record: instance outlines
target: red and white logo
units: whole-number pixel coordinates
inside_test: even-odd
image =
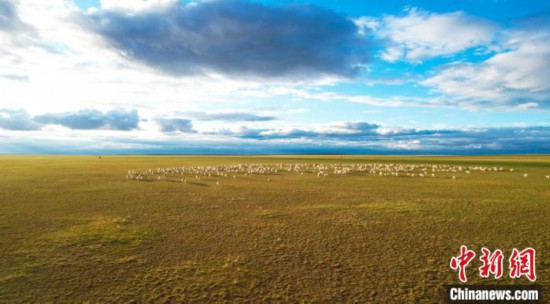
[[[536,252],[534,248],[529,247],[521,251],[515,248],[512,249],[509,261],[509,274],[510,278],[515,279],[520,278],[524,276],[532,282],[536,281],[535,261],[536,257]],[[481,255],[479,259],[482,264],[478,269],[480,278],[489,278],[493,275],[495,279],[499,279],[503,276],[504,270],[503,266],[504,260],[504,255],[502,250],[498,249],[492,251],[484,247],[481,250]],[[451,269],[458,271],[458,277],[461,282],[467,282],[466,268],[474,259],[476,255],[474,251],[468,249],[466,245],[462,245],[460,251],[459,255],[451,258],[450,263]]]

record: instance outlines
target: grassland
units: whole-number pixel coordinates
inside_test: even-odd
[[[457,283],[456,273],[449,268],[449,261],[464,243],[479,254],[481,246],[503,249],[507,257],[512,248],[537,248],[537,284],[550,286],[550,181],[544,177],[550,173],[550,156],[439,157],[288,156],[240,157],[204,157],[106,156],[101,158],[90,156],[0,156],[0,302],[178,302],[182,301],[235,302],[247,301],[368,302],[441,302],[444,284]],[[127,170],[176,166],[282,162],[341,163],[428,163],[514,167],[514,172],[480,172],[452,180],[448,175],[429,179],[367,175],[329,176],[325,178],[285,174],[273,174],[271,183],[260,177],[225,179],[217,186],[207,179],[194,183],[128,181],[124,178]],[[476,264],[468,268],[469,283],[528,284],[526,278],[493,280],[478,278]]]

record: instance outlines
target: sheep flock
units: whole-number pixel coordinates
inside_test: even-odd
[[[170,167],[141,170],[129,170],[126,176],[128,180],[156,182],[167,181],[184,183],[201,181],[201,178],[210,178],[207,180],[214,180],[213,185],[220,186],[220,179],[231,178],[235,179],[257,176],[263,176],[267,182],[271,182],[273,177],[288,174],[312,176],[319,178],[336,177],[346,175],[366,175],[382,177],[429,178],[445,178],[455,180],[462,176],[466,176],[470,174],[484,172],[514,172],[513,168],[478,166],[467,166],[436,164],[407,164],[385,163],[337,164],[288,163],[265,164],[256,163],[252,164],[218,165],[214,166],[192,166]],[[528,174],[523,172],[523,178],[528,178]],[[550,176],[546,174],[545,179],[550,180]]]

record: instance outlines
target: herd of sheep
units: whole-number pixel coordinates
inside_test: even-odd
[[[167,181],[180,182],[185,184],[189,181],[200,181],[203,177],[236,178],[255,176],[266,176],[266,181],[270,182],[272,176],[284,174],[313,175],[319,178],[325,178],[329,176],[337,176],[353,174],[367,174],[375,176],[385,176],[419,178],[428,178],[441,177],[456,180],[458,174],[469,174],[473,172],[513,172],[515,169],[506,169],[502,167],[470,166],[465,166],[438,164],[405,164],[383,163],[357,164],[322,164],[300,163],[279,163],[275,164],[240,164],[232,165],[173,167],[149,169],[143,171],[129,170],[125,179],[141,181]],[[527,178],[528,174],[524,172],[523,177]],[[219,186],[219,180],[214,183]],[[545,179],[550,179],[548,174]]]

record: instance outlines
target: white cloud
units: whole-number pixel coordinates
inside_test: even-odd
[[[368,31],[375,30],[380,26],[380,22],[376,19],[377,18],[364,16],[359,18],[353,19],[354,23],[355,23],[359,30],[358,33],[361,35],[366,35]]]
[[[356,94],[358,95],[340,93],[331,91],[324,90],[320,92],[313,90],[283,87],[272,87],[270,88],[265,88],[265,92],[274,96],[287,95],[297,99],[298,100],[314,100],[335,102],[340,101],[365,104],[373,106],[394,107],[409,105],[416,105],[429,104],[431,101],[427,99],[404,96],[395,96],[388,98],[384,98],[373,96]]]
[[[449,97],[448,102],[464,106],[477,107],[481,106],[498,107],[506,107],[522,110],[541,106],[545,107],[550,106],[550,83],[548,79],[550,68],[550,33],[534,31],[516,31],[508,34],[509,38],[504,42],[510,51],[500,53],[480,63],[461,63],[453,64],[441,70],[431,77],[421,82],[421,84]]]
[[[386,49],[385,51],[380,54],[380,57],[384,60],[390,62],[394,62],[400,59],[404,56],[405,52],[404,48],[401,46],[394,45],[396,46],[391,46],[387,48]]]
[[[422,144],[420,140],[411,140],[407,141],[390,141],[384,144],[389,148],[393,149],[414,150],[418,150],[422,148],[423,148]]]
[[[177,0],[101,0],[100,3],[102,9],[114,10],[118,10],[126,12],[135,12],[145,10],[158,9],[162,9],[171,5],[177,2]]]
[[[208,75],[200,77],[172,77],[161,74],[121,56],[82,24],[82,12],[73,2],[60,0],[27,0],[18,2],[18,15],[21,20],[36,30],[31,33],[4,33],[0,30],[0,89],[2,93],[0,108],[23,108],[33,115],[49,112],[75,111],[87,108],[93,108],[103,111],[118,107],[130,107],[138,109],[147,119],[175,111],[209,111],[221,104],[227,105],[228,111],[233,107],[240,108],[252,98],[243,97],[239,91],[256,89],[261,84],[250,81],[245,82],[214,75]],[[130,1],[123,3],[106,1],[102,4],[112,8],[124,9],[125,5],[136,5],[135,9],[146,9],[145,5],[157,5],[159,1]]]
[[[372,26],[373,22],[367,23],[376,30],[375,35],[388,41],[388,46],[381,54],[381,59],[392,62],[402,59],[417,63],[430,58],[455,54],[474,47],[490,47],[497,27],[487,21],[470,16],[461,11],[441,14],[426,12],[413,8],[406,10],[407,14],[403,16],[388,15],[381,18],[377,26]]]

